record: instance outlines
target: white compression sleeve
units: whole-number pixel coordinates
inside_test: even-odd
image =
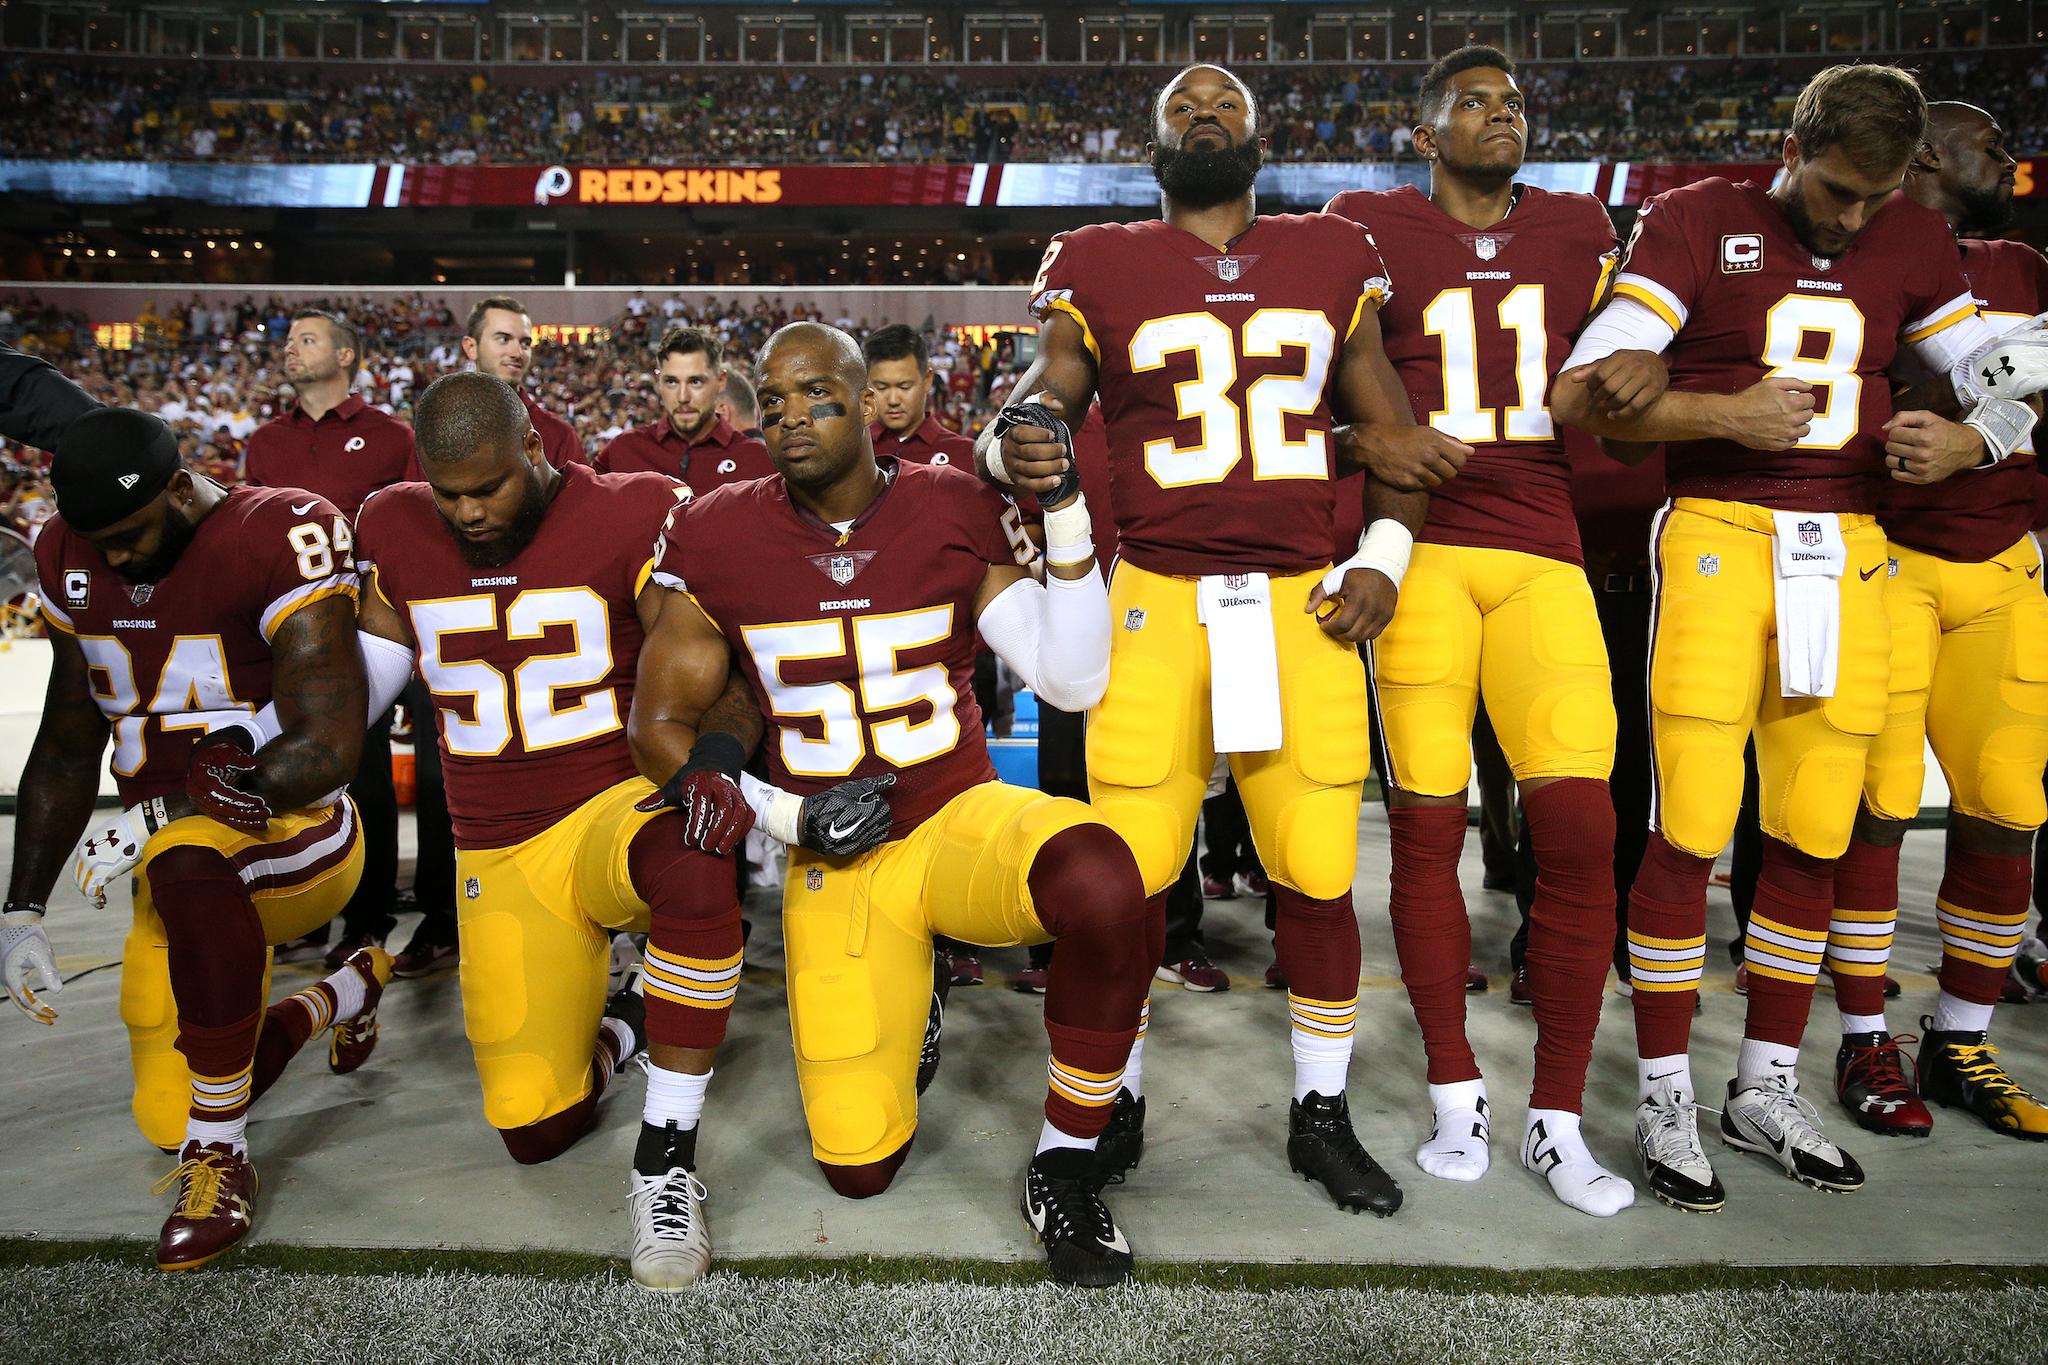
[[[1594,363],[1622,350],[1641,350],[1661,354],[1676,336],[1675,330],[1646,305],[1633,298],[1615,297],[1585,326],[1563,368],[1567,369]]]
[[[1063,711],[1082,713],[1101,701],[1109,676],[1110,608],[1106,584],[1099,573],[1092,572],[1072,581],[1048,574],[1045,584],[1022,578],[989,603],[977,620],[977,627],[991,649],[1047,703]]]
[[[378,635],[357,631],[357,641],[368,684],[367,723],[373,724],[391,710],[412,675],[414,656],[410,647]],[[263,743],[268,743],[283,732],[274,701],[258,711],[252,719]]]

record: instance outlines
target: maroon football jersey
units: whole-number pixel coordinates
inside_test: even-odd
[[[1816,257],[1801,243],[1765,186],[1710,178],[1654,196],[1643,208],[1614,292],[1647,305],[1679,332],[1665,354],[1673,388],[1733,394],[1771,375],[1803,379],[1815,385],[1816,411],[1808,436],[1791,451],[1756,451],[1726,439],[1671,443],[1666,449],[1670,494],[1746,502],[1786,510],[1874,512],[1882,473],[1883,425],[1892,414],[1887,372],[1901,344],[1923,339],[1970,316],[1975,310],[1944,219],[1900,193],[1876,210],[1849,250],[1833,260]]]
[[[1889,539],[1954,562],[1984,562],[2007,550],[2034,526],[2037,491],[2035,440],[2030,437],[2015,453],[1988,470],[1963,471],[1933,485],[1910,485],[1886,478],[1878,514]],[[1994,330],[2003,332],[2048,307],[2048,261],[2034,248],[2018,241],[1959,241],[1963,271],[1981,311]]]
[[[1417,419],[1475,448],[1457,477],[1432,491],[1422,542],[1519,551],[1580,563],[1567,451],[1547,406],[1547,389],[1603,289],[1619,249],[1605,208],[1590,196],[1519,185],[1511,213],[1489,229],[1476,230],[1446,214],[1414,185],[1387,191],[1342,193],[1328,210],[1367,225],[1400,292],[1380,309],[1384,350],[1400,375]]]
[[[1036,554],[1017,528],[1014,505],[964,469],[884,459],[878,462],[893,477],[878,499],[842,534],[792,502],[782,476],[721,489],[694,502],[670,524],[657,580],[690,595],[727,637],[759,700],[772,734],[766,746],[774,782],[793,792],[810,795],[848,778],[894,772],[892,838],[904,837],[951,799],[994,775],[971,682],[977,641],[973,602],[990,566],[1028,563]]]
[[[1042,320],[1061,310],[1079,322],[1098,366],[1098,389],[1110,440],[1112,486],[1124,556],[1155,573],[1195,575],[1232,571],[1297,572],[1328,565],[1333,538],[1330,386],[1341,350],[1363,311],[1390,296],[1391,288],[1371,235],[1354,222],[1326,214],[1261,216],[1224,251],[1163,220],[1089,225],[1054,237],[1032,291],[1031,312]]]
[[[232,490],[200,524],[170,572],[154,584],[132,585],[115,573],[96,549],[58,516],[46,523],[34,546],[44,614],[53,626],[75,637],[87,661],[93,697],[113,728],[112,767],[124,805],[184,790],[191,749],[206,731],[259,710],[272,699],[271,639],[290,614],[319,600],[356,593],[348,523],[333,504],[306,489],[242,487]]]
[[[763,441],[735,430],[725,419],[717,416],[694,444],[684,441],[665,416],[655,422],[623,432],[601,451],[593,464],[603,472],[618,473],[641,471],[658,472],[685,482],[700,496],[723,485],[766,477],[776,472]]]
[[[352,518],[372,491],[417,477],[412,429],[396,418],[366,404],[354,393],[315,422],[298,405],[251,432],[244,463],[244,482],[254,485],[308,490],[319,494]]]
[[[661,526],[689,491],[671,479],[653,474],[599,475],[582,464],[570,464],[533,540],[506,565],[486,568],[464,559],[426,484],[403,484],[372,497],[359,518],[357,556],[364,582],[407,620],[417,643],[417,670],[434,697],[454,839],[459,848],[504,848],[541,834],[592,797],[637,773],[625,730],[643,632],[633,603],[653,570]]]

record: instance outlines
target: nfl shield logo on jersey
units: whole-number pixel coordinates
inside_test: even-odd
[[[828,568],[829,576],[837,583],[843,586],[850,583],[856,575],[856,564],[852,555],[843,554],[831,556]]]
[[[1712,577],[1718,574],[1720,567],[1720,557],[1715,554],[1702,554],[1698,556],[1697,567],[1698,574],[1703,577]]]
[[[1135,633],[1143,628],[1146,620],[1146,611],[1141,608],[1132,608],[1127,611],[1124,623],[1125,631]]]
[[[1231,591],[1242,591],[1248,584],[1248,575],[1238,574],[1232,574],[1225,577],[1226,587]]]
[[[1822,542],[1822,527],[1818,522],[1802,521],[1797,525],[1797,536],[1800,544],[1807,547],[1816,547]]]
[[[135,606],[143,606],[148,604],[153,596],[154,584],[132,584],[127,587],[127,592]]]
[[[1240,278],[1241,272],[1241,265],[1238,259],[1234,257],[1221,257],[1215,263],[1215,273],[1222,282],[1233,282]]]
[[[806,869],[806,889],[811,892],[816,892],[822,890],[824,878],[822,870],[816,867]]]
[[[472,876],[465,879],[464,890],[466,898],[473,901],[479,899],[481,894],[480,878]]]
[[[1498,240],[1490,236],[1481,236],[1474,242],[1474,249],[1479,259],[1483,261],[1492,260],[1497,254],[1499,247]]]

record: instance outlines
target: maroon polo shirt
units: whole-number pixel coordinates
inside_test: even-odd
[[[652,471],[683,480],[699,498],[723,485],[765,477],[775,472],[764,442],[735,430],[724,418],[715,418],[697,443],[685,442],[665,417],[650,424],[624,431],[596,456],[594,467],[605,473]]]
[[[545,454],[551,465],[559,469],[570,463],[588,463],[572,424],[541,406],[532,396],[522,389],[518,393],[528,412],[532,425],[541,436]]]
[[[353,392],[338,405],[315,421],[296,403],[288,412],[258,427],[249,437],[244,466],[243,482],[255,486],[301,488],[321,496],[352,518],[372,491],[414,477],[414,438],[410,426],[368,404]]]
[[[877,422],[869,428],[875,455],[893,455],[907,461],[926,464],[951,464],[975,473],[973,455],[975,443],[973,439],[943,426],[934,416],[927,414],[923,422],[909,433],[899,436]]]

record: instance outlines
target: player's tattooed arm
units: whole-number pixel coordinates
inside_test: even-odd
[[[1333,431],[1339,460],[1370,472],[1374,478],[1393,489],[1425,494],[1421,505],[1426,507],[1426,491],[1457,475],[1473,448],[1428,426],[1416,424],[1409,398],[1385,352],[1376,308],[1364,308],[1340,355],[1333,406],[1344,424]]]
[[[109,724],[92,698],[86,660],[74,637],[55,628],[49,632],[53,658],[40,727],[20,779],[13,860],[6,900],[45,905],[90,819],[97,794],[101,759],[109,733]]]
[[[335,595],[299,609],[283,620],[272,639],[272,693],[283,732],[256,754],[254,768],[241,785],[277,812],[303,809],[354,778],[366,729],[367,685],[357,642],[357,611],[351,598]]]
[[[1010,392],[1019,400],[1036,399],[1071,428],[1079,425],[1095,395],[1098,375],[1097,365],[1080,324],[1066,311],[1053,311],[1041,333],[1039,354]],[[1015,426],[998,441],[990,424],[976,441],[976,466],[986,479],[1035,496],[1050,493],[1058,486],[1071,454],[1044,427]]]

